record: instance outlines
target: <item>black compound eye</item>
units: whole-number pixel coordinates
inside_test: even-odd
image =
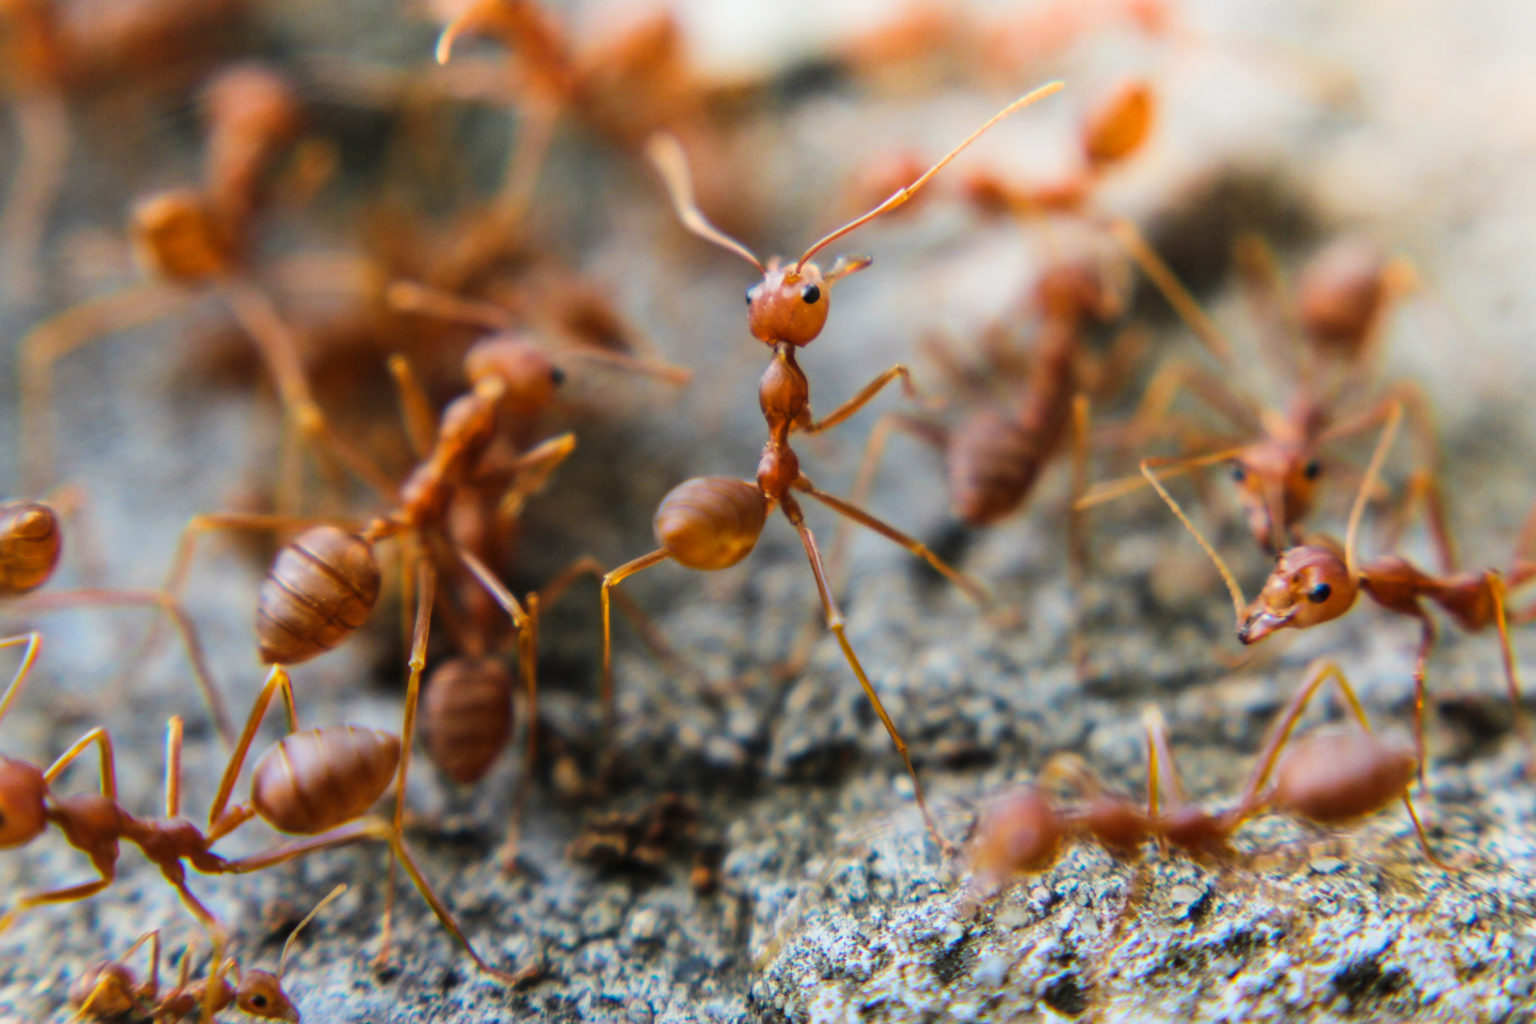
[[[756,285],[748,286],[745,293],[745,298],[746,302],[749,306],[753,303],[754,294],[756,290]]]
[[[562,368],[556,367],[552,367],[550,374],[550,381],[557,387],[562,386],[566,379],[566,373]]]
[[[1240,484],[1246,480],[1247,474],[1243,466],[1239,465],[1234,465],[1231,471],[1232,480]]]
[[[251,1005],[258,1008],[266,1008],[268,1001],[266,995],[256,994],[250,1000]]]
[[[1332,592],[1331,586],[1325,582],[1321,582],[1312,586],[1307,593],[1307,598],[1311,603],[1320,604],[1328,600]]]
[[[819,301],[822,293],[818,285],[810,284],[804,287],[801,293],[803,301],[807,304],[814,304]]]
[[[1320,475],[1322,467],[1319,461],[1315,459],[1308,462],[1303,468],[1303,474],[1306,479],[1311,480],[1317,479]]]

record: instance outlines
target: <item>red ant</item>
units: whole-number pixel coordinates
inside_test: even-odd
[[[300,1024],[301,1014],[281,985],[294,940],[325,906],[347,891],[346,883],[337,885],[291,930],[282,947],[276,973],[261,969],[242,969],[234,956],[225,957],[221,964],[210,964],[207,979],[193,982],[190,977],[193,947],[189,945],[182,953],[179,979],[173,987],[160,989],[161,942],[158,928],[140,936],[118,961],[102,961],[84,972],[71,988],[70,1002],[77,1010],[71,1021],[90,1019],[103,1021],[120,1020],[132,1014],[147,1013],[156,1021],[182,1020],[199,1010],[211,988],[214,1014],[232,1005],[250,1016]],[[125,962],[146,943],[150,950],[150,973],[142,984]],[[233,987],[227,978],[233,975]]]
[[[1266,355],[1296,349],[1290,338],[1301,337],[1311,358],[1300,362],[1289,375],[1298,383],[1289,406],[1283,411],[1266,409],[1237,390],[1228,380],[1182,360],[1164,366],[1153,376],[1130,430],[1133,435],[1161,428],[1177,395],[1185,390],[1256,441],[1238,445],[1217,444],[1218,450],[1190,457],[1150,460],[1161,478],[1228,461],[1250,532],[1260,546],[1274,554],[1302,538],[1300,522],[1312,509],[1324,471],[1323,446],[1381,424],[1394,402],[1410,411],[1422,458],[1433,466],[1437,448],[1427,403],[1417,387],[1401,382],[1363,409],[1338,416],[1335,407],[1381,333],[1387,309],[1412,286],[1412,270],[1401,260],[1388,261],[1350,240],[1324,249],[1305,267],[1293,305],[1283,299],[1271,258],[1262,245],[1251,239],[1238,244],[1238,257],[1259,322],[1270,329],[1262,347]],[[1076,503],[1079,510],[1115,499],[1146,486],[1140,473],[1095,485]],[[1334,372],[1331,383],[1319,378],[1323,368]]]
[[[202,93],[208,127],[204,161],[205,182],[201,189],[173,189],[142,200],[132,210],[130,233],[135,250],[156,282],[88,301],[36,326],[21,342],[23,420],[28,476],[41,479],[52,467],[51,433],[46,420],[52,401],[52,366],[58,359],[105,334],[155,320],[184,302],[184,288],[210,286],[216,290],[259,351],[274,379],[288,419],[289,435],[280,472],[281,508],[293,503],[299,488],[296,443],[317,442],[361,479],[377,487],[388,483],[329,425],[309,386],[293,334],[264,290],[253,279],[248,257],[255,215],[265,205],[267,177],[278,157],[299,133],[301,118],[298,101],[284,78],[259,65],[241,65],[221,72]]]
[[[7,0],[0,8],[0,62],[7,70],[16,125],[18,161],[0,218],[0,262],[5,266],[8,293],[15,299],[30,299],[38,286],[37,251],[70,159],[69,102],[73,97],[99,90],[120,98],[126,85],[161,89],[182,77],[189,65],[207,64],[211,37],[242,14],[247,0],[143,0],[100,7],[74,4],[58,0]]]
[[[1150,460],[1142,461],[1142,473],[1212,559],[1232,596],[1238,639],[1247,646],[1285,628],[1306,629],[1347,614],[1362,592],[1386,611],[1416,620],[1422,630],[1414,670],[1415,749],[1422,776],[1424,755],[1424,708],[1427,661],[1437,636],[1434,620],[1420,602],[1427,600],[1441,607],[1461,629],[1474,633],[1494,626],[1498,633],[1508,692],[1517,728],[1533,761],[1536,751],[1521,709],[1518,669],[1507,627],[1511,618],[1518,624],[1536,618],[1536,606],[1507,615],[1507,591],[1536,578],[1536,562],[1527,558],[1532,537],[1536,535],[1536,509],[1522,530],[1514,564],[1506,575],[1492,569],[1458,573],[1432,477],[1417,475],[1414,490],[1427,492],[1432,512],[1428,520],[1443,564],[1440,574],[1426,573],[1400,556],[1390,555],[1362,564],[1357,555],[1357,536],[1364,509],[1402,416],[1402,406],[1394,402],[1350,513],[1343,550],[1327,538],[1291,547],[1278,554],[1276,565],[1253,602],[1246,602],[1230,570],[1159,480]]]
[[[899,363],[881,374],[825,418],[813,419],[807,377],[796,361],[796,349],[815,340],[827,320],[833,283],[870,265],[869,256],[840,257],[826,273],[809,259],[824,247],[906,201],[980,135],[1003,118],[1062,88],[1053,82],[1010,103],[924,173],[878,206],[818,240],[792,265],[773,260],[765,267],[746,247],[710,224],[696,206],[684,155],[676,139],[658,135],[648,152],[664,179],[679,219],[691,232],[744,258],[763,274],[763,280],[747,290],[748,326],[752,335],[772,348],[772,360],[761,381],[759,398],[769,433],[753,483],[726,477],[693,477],[665,495],[653,520],[660,548],[614,569],[603,577],[601,593],[603,627],[602,690],[611,725],[613,684],[610,597],[612,590],[631,575],[670,559],[688,568],[710,571],[731,567],[751,553],[774,506],[780,507],[800,538],[814,574],[828,626],[896,747],[914,783],[915,798],[933,835],[947,848],[928,811],[924,794],[905,744],[846,638],[843,619],[827,581],[819,548],[793,492],[803,493],[919,555],[974,599],[983,600],[986,592],[979,584],[950,567],[921,543],[850,503],[818,489],[799,469],[799,459],[789,444],[792,432],[815,434],[842,423],[869,402],[884,386],[899,378],[910,395],[912,390],[907,368]]]
[[[1337,665],[1325,661],[1310,668],[1305,682],[1278,715],[1236,804],[1216,813],[1189,802],[1168,745],[1166,725],[1158,708],[1150,705],[1143,714],[1148,764],[1146,807],[1109,790],[1076,758],[1055,758],[1043,776],[1062,780],[1077,792],[1078,804],[1062,808],[1040,785],[1021,786],[993,801],[978,821],[968,851],[972,894],[984,899],[1023,874],[1041,873],[1056,863],[1069,842],[1090,841],[1119,861],[1138,860],[1148,839],[1176,849],[1198,862],[1231,860],[1230,838],[1248,820],[1269,810],[1322,827],[1342,826],[1376,813],[1401,798],[1427,858],[1439,867],[1454,870],[1432,850],[1408,791],[1418,765],[1411,744],[1374,733],[1353,688]],[[1294,729],[1309,703],[1330,679],[1338,685],[1359,728],[1323,728],[1293,738]]]
[[[108,888],[115,879],[121,842],[133,843],[159,870],[213,942],[212,964],[223,964],[227,938],[224,927],[187,887],[186,868],[205,874],[252,873],[320,851],[367,840],[385,840],[439,920],[483,972],[508,985],[520,984],[535,973],[531,967],[512,973],[496,970],[479,956],[415,864],[398,824],[363,816],[393,782],[405,754],[399,736],[363,727],[333,726],[299,732],[290,678],[280,666],[274,666],[255,702],[238,743],[225,768],[204,831],[180,816],[182,720],[174,716],[167,725],[165,815],[158,818],[137,818],[117,802],[116,770],[111,735],[105,727],[92,728],[46,769],[24,760],[0,757],[0,849],[25,845],[56,825],[68,843],[88,856],[98,878],[70,886],[21,894],[0,919],[0,933],[30,907],[86,899]],[[232,795],[257,731],[272,699],[280,694],[287,712],[291,731],[260,758],[253,769],[250,802],[231,804]],[[228,860],[211,849],[222,838],[258,816],[278,831],[303,837],[237,860]],[[65,768],[94,746],[100,751],[100,792],[58,797],[51,788]],[[28,645],[22,664],[0,700],[0,720],[20,692],[41,643],[39,634],[0,639],[0,646]],[[220,986],[206,986],[202,999],[204,1018],[211,1020]]]

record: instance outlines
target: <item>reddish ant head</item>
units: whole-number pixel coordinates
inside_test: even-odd
[[[1257,598],[1248,608],[1244,621],[1238,630],[1238,638],[1245,644],[1255,643],[1276,630],[1287,627],[1302,629],[1340,617],[1351,607],[1358,593],[1358,584],[1351,576],[1343,558],[1331,548],[1311,545],[1291,548],[1283,552]]]
[[[1044,871],[1057,860],[1065,831],[1062,820],[1048,799],[1034,786],[1022,786],[996,799],[984,811],[971,842],[968,859],[973,882],[981,891],[990,893],[1019,875]]]
[[[47,825],[47,783],[41,770],[27,762],[0,757],[0,848],[10,848],[26,844],[42,833]]]
[[[500,382],[505,390],[503,401],[505,408],[518,418],[538,416],[553,404],[558,389],[565,379],[565,372],[555,365],[542,348],[524,336],[509,332],[490,336],[473,345],[464,357],[464,372],[473,386],[489,378]]]
[[[769,345],[783,342],[799,347],[810,343],[821,333],[829,312],[831,285],[840,278],[864,269],[872,262],[868,256],[842,256],[825,275],[815,262],[807,262],[799,265],[781,266],[777,260],[770,261],[762,281],[747,290],[748,326],[754,336]]]
[[[1313,505],[1317,483],[1322,474],[1322,464],[1310,448],[1288,443],[1266,441],[1245,448],[1233,461],[1232,476],[1252,534],[1261,546],[1277,551],[1287,536],[1291,525],[1306,515]],[[1281,521],[1275,522],[1277,511]]]
[[[278,976],[265,970],[252,969],[244,972],[235,994],[235,1000],[239,1009],[249,1015],[260,1018],[287,1021],[297,1024],[301,1021],[300,1013],[283,990]]]
[[[1315,731],[1292,742],[1278,762],[1272,801],[1276,807],[1311,821],[1327,825],[1343,823],[1375,813],[1404,795],[1417,770],[1418,760],[1410,743],[1401,738],[1383,737],[1356,727]]]
[[[160,193],[136,204],[130,214],[130,235],[136,257],[149,273],[172,282],[191,283],[225,275],[231,267],[231,242],[202,196],[190,190],[179,189]]]

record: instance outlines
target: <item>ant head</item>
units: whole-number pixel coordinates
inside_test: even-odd
[[[249,969],[242,974],[235,995],[235,1001],[240,1010],[251,1016],[297,1023],[302,1019],[299,1012],[282,988],[280,978],[271,972],[258,969]]]
[[[1155,98],[1150,84],[1145,79],[1133,78],[1120,83],[1085,119],[1082,138],[1083,153],[1090,166],[1098,169],[1125,159],[1141,148],[1151,130],[1155,114]]]
[[[1405,794],[1419,764],[1410,742],[1400,737],[1384,737],[1356,727],[1317,730],[1290,743],[1277,765],[1273,802],[1277,807],[1314,822],[1327,825],[1347,822],[1376,812]]]
[[[971,841],[968,857],[971,873],[982,887],[989,889],[1006,883],[1018,875],[1042,871],[1050,867],[1057,859],[1064,836],[1064,824],[1049,799],[1033,786],[1021,786],[997,798],[984,811]]]
[[[748,326],[754,336],[768,344],[786,342],[797,347],[807,345],[820,334],[829,313],[831,286],[840,278],[864,269],[872,262],[868,256],[842,256],[825,274],[815,262],[806,262],[783,268],[776,259],[769,262],[762,281],[747,290]]]
[[[1322,464],[1310,446],[1268,441],[1246,447],[1233,461],[1232,476],[1252,534],[1259,545],[1276,550],[1287,534],[1291,525],[1306,515],[1313,505],[1317,484],[1322,474]]]
[[[1237,635],[1244,644],[1254,643],[1278,629],[1288,627],[1302,629],[1339,617],[1351,607],[1358,593],[1358,584],[1351,576],[1342,556],[1330,547],[1310,545],[1291,548],[1283,552],[1257,598],[1250,606]]]
[[[465,355],[463,365],[466,376],[473,385],[492,378],[504,386],[503,406],[516,417],[535,417],[553,405],[558,388],[565,380],[565,372],[553,363],[546,351],[530,339],[518,333],[507,332],[490,336],[473,345]]]
[[[0,757],[0,848],[9,848],[26,844],[43,832],[47,824],[47,799],[48,787],[42,771],[32,763]]]
[[[1035,284],[1035,303],[1043,317],[1049,320],[1079,321],[1086,317],[1107,321],[1114,319],[1122,310],[1121,298],[1108,286],[1098,268],[1089,262],[1070,261],[1055,263],[1046,269]]]
[[[202,195],[191,190],[178,189],[163,192],[135,204],[130,215],[130,237],[136,257],[148,273],[173,282],[198,282],[227,274],[232,262],[232,244]]]

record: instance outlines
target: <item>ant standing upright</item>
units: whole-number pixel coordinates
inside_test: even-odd
[[[789,439],[792,433],[816,434],[848,420],[889,383],[899,378],[910,395],[912,388],[907,368],[899,363],[882,373],[830,414],[818,420],[811,413],[808,377],[797,363],[796,350],[815,340],[827,320],[832,286],[842,278],[870,266],[869,256],[842,256],[825,272],[809,259],[827,245],[907,201],[975,139],[1005,117],[1061,89],[1055,81],[1026,94],[1001,110],[919,177],[872,209],[813,243],[792,265],[773,259],[765,266],[749,249],[710,224],[697,207],[684,155],[675,138],[663,135],[653,138],[647,151],[665,180],[679,219],[691,232],[748,260],[764,277],[746,291],[749,331],[772,349],[772,359],[760,383],[759,399],[769,433],[753,482],[724,477],[697,477],[681,483],[664,497],[653,520],[660,547],[611,571],[604,577],[601,592],[603,626],[602,687],[605,707],[612,716],[611,591],[626,578],[669,559],[689,568],[710,571],[734,566],[752,551],[771,511],[777,505],[799,535],[814,574],[827,624],[912,777],[915,798],[930,832],[946,850],[952,847],[935,825],[904,740],[883,705],[846,636],[844,621],[826,577],[822,556],[794,491],[804,494],[908,549],[980,602],[988,596],[980,584],[950,567],[926,546],[851,503],[820,490],[802,473]]]

